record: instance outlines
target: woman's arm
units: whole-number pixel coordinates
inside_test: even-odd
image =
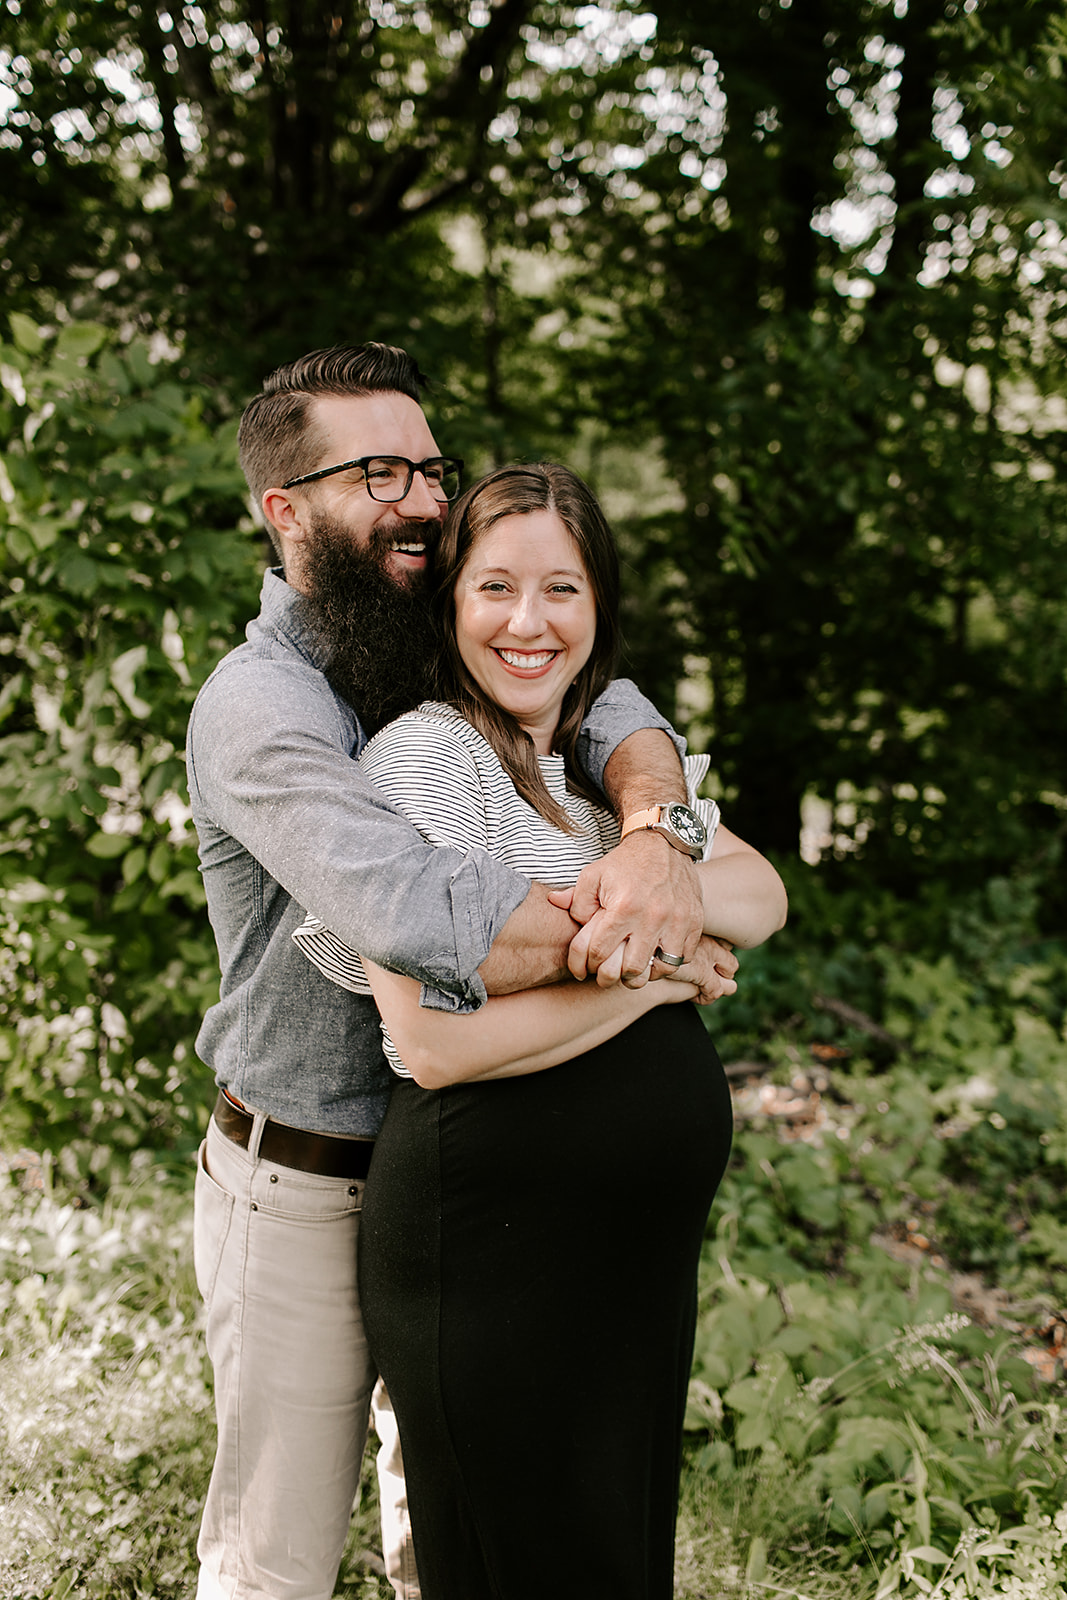
[[[696,867],[704,902],[704,932],[733,946],[748,949],[760,944],[785,925],[788,906],[786,891],[777,871],[760,853],[720,824],[716,832],[709,858]]]
[[[378,1008],[403,1063],[423,1088],[439,1089],[455,1083],[524,1075],[559,1065],[612,1038],[636,1020],[659,1005],[695,999],[705,1003],[735,991],[737,985],[714,968],[716,946],[703,940],[700,951],[677,981],[631,990],[624,987],[602,988],[569,980],[549,988],[493,997],[476,1013],[456,1014],[420,1007],[420,984],[363,960]]]

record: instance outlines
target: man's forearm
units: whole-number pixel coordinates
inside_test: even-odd
[[[687,800],[685,779],[677,751],[667,735],[656,729],[641,729],[627,737],[614,751],[605,768],[604,785],[608,798],[620,821],[631,814],[657,804]]]
[[[526,899],[511,915],[494,941],[488,956],[478,970],[489,995],[502,995],[555,983],[568,976],[567,959],[569,944],[580,926],[568,913],[551,904],[544,886],[534,883]]]
[[[578,881],[571,907],[584,926],[568,954],[569,971],[579,979],[595,972],[601,984],[646,974],[655,948],[692,957],[703,926],[703,904],[693,862],[655,831],[637,830],[598,863],[586,868]],[[688,799],[680,758],[668,735],[653,729],[641,729],[627,737],[614,751],[605,768],[604,785],[619,822],[649,806]]]
[[[535,884],[525,902],[509,917],[479,972],[489,994],[501,995],[554,983],[568,975],[569,945],[581,926],[571,916],[548,902],[546,889]],[[621,742],[606,764],[604,782],[607,795],[620,820],[651,805],[687,799],[685,781],[678,753],[667,734],[655,729],[639,729]],[[674,912],[691,893],[693,938],[699,930],[698,893],[692,865],[660,838],[646,834],[641,841],[626,846],[627,851],[636,851],[633,875],[640,888],[642,901],[656,902],[661,877],[670,883],[662,897]]]

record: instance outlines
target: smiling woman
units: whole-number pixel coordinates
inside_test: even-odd
[[[551,1592],[578,1600],[668,1600],[681,1432],[692,1341],[696,1271],[705,1219],[730,1149],[730,1102],[719,1061],[692,1005],[670,1005],[672,981],[633,991],[574,984],[493,999],[475,1018],[423,1012],[404,979],[367,965],[396,1066],[414,1077],[397,1085],[378,1143],[365,1201],[361,1270],[366,1328],[398,1415],[424,1600],[530,1600],[545,1593],[544,1551],[553,1549]],[[585,708],[611,678],[616,653],[618,568],[613,538],[595,497],[567,468],[543,464],[502,469],[464,494],[448,516],[437,551],[433,602],[442,643],[437,700],[382,732],[360,760],[430,839],[479,847],[546,883],[567,884],[618,841],[620,827],[597,793],[584,794],[574,750]],[[616,1210],[641,1151],[642,1204],[620,1230]],[[502,1414],[523,1446],[500,1483],[497,1439]],[[715,837],[718,808],[706,806],[707,835]]]
[[[399,1419],[423,1600],[541,1600],[547,1587],[562,1600],[669,1600],[682,1419],[693,1339],[696,1275],[705,1219],[727,1159],[732,1128],[728,1087],[710,1039],[692,1005],[698,964],[718,973],[713,998],[732,989],[703,940],[691,964],[658,950],[652,961],[682,968],[675,976],[635,988],[574,982],[494,997],[472,1016],[421,1007],[418,983],[359,959],[312,918],[293,936],[324,975],[351,989],[369,980],[398,1079],[376,1147],[365,1198],[360,1271],[365,1326]],[[360,767],[430,842],[501,861],[540,883],[566,888],[620,842],[620,822],[581,775],[576,746],[584,714],[612,677],[617,642],[618,564],[613,538],[594,495],[567,468],[546,463],[498,469],[452,506],[437,544],[432,602],[440,644],[435,697],[381,731],[360,755]],[[689,769],[689,804],[668,808],[690,816],[701,845],[674,844],[688,854],[739,860],[778,881],[766,862],[718,824],[718,807],[695,797],[706,757]],[[500,1418],[523,1445],[500,1472]],[[661,806],[628,816],[630,826],[654,827]],[[745,931],[730,915],[715,930],[732,941]],[[619,1206],[637,1184],[641,1191],[620,1228]]]

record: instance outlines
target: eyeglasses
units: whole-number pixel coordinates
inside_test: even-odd
[[[393,503],[403,500],[408,494],[416,471],[422,474],[432,495],[441,502],[448,502],[459,496],[461,484],[462,460],[451,458],[433,457],[417,463],[396,456],[375,456],[354,459],[288,480],[280,487],[287,489],[313,482],[346,470],[357,469],[362,472],[368,493],[374,500],[384,503]]]

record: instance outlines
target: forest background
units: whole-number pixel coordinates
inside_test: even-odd
[[[711,1231],[692,1413],[690,1546],[740,1585],[843,1580],[842,1594],[1005,1594],[1047,1559],[1041,1597],[1066,1578],[1061,1363],[1067,1152],[1067,896],[1060,867],[1067,822],[1067,405],[1067,4],[1056,0],[677,0],[580,6],[486,0],[216,0],[210,4],[0,0],[0,254],[6,316],[0,363],[0,1146],[46,1193],[14,1198],[5,1304],[30,1371],[95,1327],[92,1231],[134,1176],[181,1188],[212,1097],[192,1041],[218,979],[184,790],[183,729],[196,688],[253,614],[267,547],[248,510],[233,444],[240,407],[277,362],[330,342],[376,338],[408,347],[429,375],[436,437],[475,473],[513,457],[564,459],[586,474],[611,513],[624,555],[627,670],[712,760],[711,786],[731,823],[780,865],[794,904],[789,930],[744,962],[738,1001],[709,1017],[737,1086],[738,1153]],[[32,1476],[11,1395],[5,1460],[35,1541],[8,1554],[12,1595],[141,1592],[146,1556],[111,1532],[87,1558],[68,1531],[85,1481]],[[168,1275],[112,1256],[152,1300]]]

